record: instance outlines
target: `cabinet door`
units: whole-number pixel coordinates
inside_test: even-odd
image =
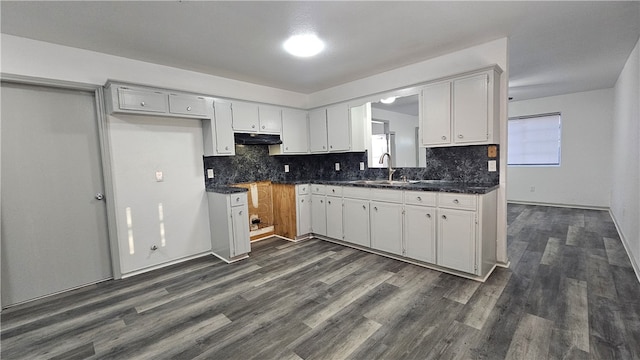
[[[205,98],[201,96],[180,95],[176,94],[169,94],[169,111],[174,114],[178,114],[192,116],[205,117],[209,117],[207,113],[207,102]]]
[[[422,102],[421,106],[422,112],[422,118],[420,128],[422,143],[424,146],[447,144],[451,143],[451,87],[450,82],[444,82],[427,86],[422,91]]]
[[[365,200],[344,198],[343,215],[344,223],[343,221],[344,241],[367,247],[371,247],[370,236],[369,200]]]
[[[453,81],[453,111],[454,143],[482,142],[488,139],[488,74],[483,74]]]
[[[339,104],[327,108],[327,122],[328,144],[329,151],[346,151],[350,150],[350,137],[349,114],[348,104]]]
[[[475,257],[476,253],[476,235],[475,212],[471,211],[447,209],[438,209],[437,248],[437,264],[449,268],[469,273],[476,273]]]
[[[309,145],[311,153],[318,152],[327,152],[327,127],[326,108],[316,109],[309,112]]]
[[[307,113],[306,111],[290,109],[284,109],[282,112],[282,153],[308,153],[309,146],[308,145],[308,124]]]
[[[269,133],[280,134],[282,126],[281,109],[276,107],[259,105],[259,116],[260,132]]]
[[[214,125],[216,145],[215,148],[217,155],[235,155],[235,148],[232,124],[232,115],[231,104],[226,102],[216,102],[214,104]]]
[[[323,195],[311,195],[311,225],[313,233],[321,235],[326,236],[327,230],[326,205],[326,197]]]
[[[312,232],[311,221],[311,195],[296,195],[297,201],[297,236],[308,234]]]
[[[259,118],[258,105],[254,104],[239,102],[234,102],[232,106],[233,112],[233,130],[237,132],[257,132],[259,129]]]
[[[436,264],[436,210],[432,207],[416,206],[406,205],[404,217],[404,238],[405,256],[413,259]]]
[[[403,211],[402,204],[379,202],[371,202],[370,210],[371,232],[371,248],[398,255],[403,255],[402,239]]]
[[[338,197],[328,196],[326,198],[326,228],[327,226],[326,236],[336,239],[342,240],[344,236],[343,231],[343,207],[342,198]]]
[[[235,207],[231,207],[231,215],[233,226],[233,236],[231,250],[231,257],[242,255],[250,252],[250,237],[249,232],[248,211],[246,206],[237,206]]]
[[[168,104],[167,94],[162,92],[138,89],[131,89],[124,87],[118,87],[119,108],[123,110],[134,110],[150,112],[156,112],[160,113],[167,112]]]

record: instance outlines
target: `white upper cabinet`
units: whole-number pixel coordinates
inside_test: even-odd
[[[258,105],[256,104],[240,102],[233,102],[232,106],[233,112],[233,130],[236,132],[259,132],[259,114]]]
[[[499,138],[499,78],[501,70],[495,66],[489,69],[425,86],[421,93],[421,111],[420,132],[422,145],[428,147],[486,144],[498,143]]]
[[[350,124],[349,109],[348,104],[344,103],[327,107],[327,123],[328,145],[328,150],[331,152],[342,152],[350,150]]]
[[[282,120],[281,115],[282,111],[281,108],[271,106],[261,105],[259,107],[259,131],[266,133],[280,134],[282,126]]]
[[[192,116],[209,117],[208,113],[209,115],[206,98],[203,96],[199,96],[175,94],[171,93],[173,94],[169,94],[169,112],[175,114],[179,114]]]
[[[114,106],[114,109],[139,111],[148,112],[158,112],[160,113],[167,112],[168,107],[167,100],[167,94],[160,91],[156,91],[143,89],[135,89],[121,86],[117,88],[117,98],[119,103],[117,107]]]
[[[282,144],[278,145],[270,145],[269,149],[270,155],[289,154],[307,154],[309,151],[309,143],[308,136],[309,125],[306,111],[291,109],[282,109]]]
[[[444,82],[427,86],[422,91],[422,123],[420,128],[423,145],[430,145],[451,144],[451,82]]]
[[[213,105],[214,111],[214,118],[212,121],[214,127],[212,137],[215,141],[214,147],[215,151],[213,154],[204,154],[207,155],[235,155],[235,148],[232,124],[232,116],[231,103],[219,101],[215,101]]]
[[[322,153],[328,151],[328,142],[326,108],[321,108],[319,109],[315,109],[309,112],[309,145],[311,153]]]

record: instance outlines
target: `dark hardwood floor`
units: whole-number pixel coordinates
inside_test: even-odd
[[[498,268],[484,284],[318,240],[295,243],[272,239],[253,244],[251,258],[229,266],[210,256],[123,280],[106,282],[7,309],[1,314],[1,359],[400,359],[640,359],[640,286],[608,213],[601,211],[517,205],[508,205],[508,245],[511,268]]]

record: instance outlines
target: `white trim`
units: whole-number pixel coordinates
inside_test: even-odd
[[[628,257],[632,265],[632,268],[634,271],[639,283],[640,283],[640,267],[633,257],[628,243],[612,211],[609,208],[609,213],[613,221],[622,243],[624,247]]]
[[[206,252],[182,258],[168,262],[167,262],[146,268],[138,270],[124,274],[122,274],[121,279],[128,278],[137,275],[164,268],[166,267],[184,262],[198,258],[207,256],[212,254],[211,250]]]
[[[54,293],[48,294],[31,299],[26,300],[21,302],[15,303],[8,305],[0,310],[0,311],[8,309],[17,306],[34,302],[40,300],[52,297],[58,295],[77,290],[82,288],[96,285],[104,282],[113,280],[113,277],[109,277],[101,280],[80,285],[67,289],[59,291]]]
[[[593,210],[610,211],[609,207],[604,207],[585,205],[569,204],[549,203],[543,202],[523,201],[511,200],[507,200],[507,204],[531,205],[538,206],[558,207],[563,208],[573,208],[580,209]]]

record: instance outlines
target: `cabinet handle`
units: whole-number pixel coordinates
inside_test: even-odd
[[[239,212],[239,215],[242,215],[243,211],[241,209]]]
[[[335,193],[335,189],[332,189],[332,192]]]
[[[442,140],[446,140],[448,138],[446,136],[442,136],[441,138]]]
[[[365,210],[366,210],[366,206],[364,205],[361,207]]]
[[[333,147],[331,144],[330,146],[331,150]]]
[[[321,200],[320,203],[323,203],[323,200]]]
[[[159,248],[155,245],[152,245],[150,248],[150,250],[155,251]]]
[[[191,105],[190,107],[189,105],[186,109],[187,111],[191,111],[192,109]]]
[[[323,150],[326,149],[326,146],[323,145],[322,148]]]
[[[447,219],[446,215],[442,215],[442,219],[446,219],[445,220]]]
[[[240,200],[240,199],[238,196],[236,199],[236,202],[239,202]]]
[[[426,216],[426,217],[430,219],[431,218],[431,214],[427,213]]]
[[[375,209],[373,210],[378,211],[378,208],[376,207],[373,208]]]
[[[417,201],[422,201],[421,197],[419,196],[415,199],[417,199]]]
[[[225,150],[229,150],[229,147],[227,146],[225,146]]]
[[[143,101],[139,104],[143,107],[146,105],[144,101]]]
[[[265,126],[263,124],[262,129],[265,129]]]
[[[255,128],[255,125],[253,125],[250,127]]]
[[[328,204],[331,204],[331,201],[327,201]]]
[[[464,137],[462,136],[464,135],[460,134],[459,133],[458,138],[462,139]]]
[[[455,204],[459,204],[459,200],[458,199],[454,199],[453,202]]]
[[[285,147],[285,150],[288,150],[288,147]]]
[[[301,199],[302,204],[304,201],[304,199]]]

